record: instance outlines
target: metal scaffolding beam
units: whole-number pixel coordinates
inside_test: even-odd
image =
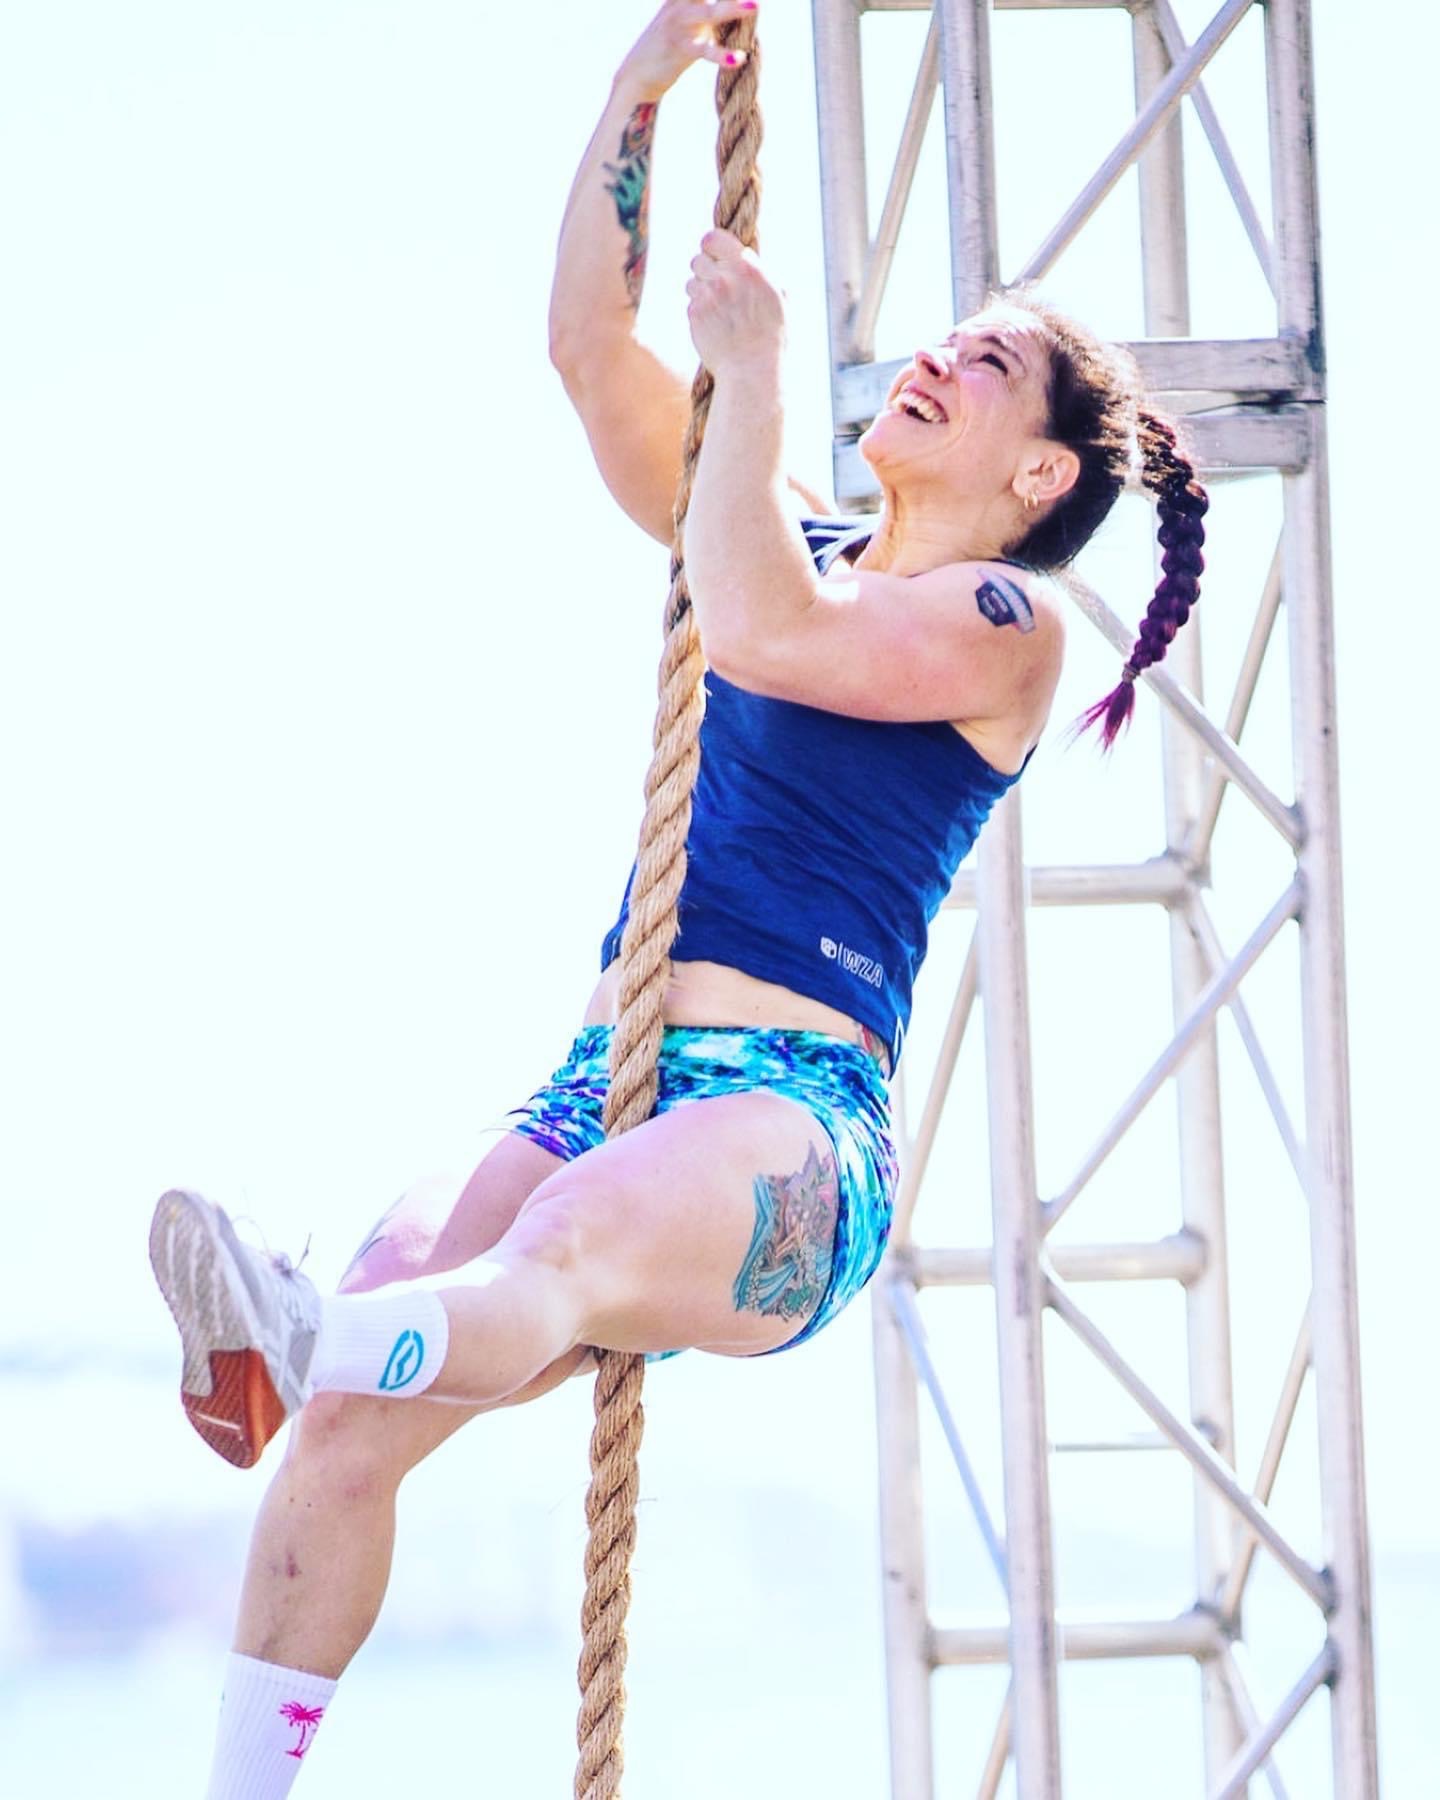
[[[873,1291],[893,1800],[934,1800],[933,1672],[949,1664],[1008,1663],[1010,1687],[975,1769],[942,1787],[993,1797],[1012,1763],[1017,1800],[1052,1800],[1061,1793],[1060,1680],[1068,1661],[1188,1656],[1198,1669],[1206,1796],[1227,1800],[1260,1778],[1283,1800],[1285,1733],[1320,1688],[1329,1690],[1331,1791],[1336,1800],[1374,1800],[1377,1782],[1355,1280],[1326,468],[1325,392],[1315,185],[1308,0],[1266,0],[1263,29],[1272,228],[1268,233],[1203,79],[1252,12],[1251,0],[1214,0],[1214,14],[1189,43],[1168,0],[993,0],[813,0],[838,497],[843,508],[873,505],[876,487],[855,446],[901,364],[875,359],[886,291],[937,95],[943,99],[954,317],[964,317],[1001,281],[1048,273],[1130,168],[1137,168],[1145,337],[1131,344],[1151,392],[1176,415],[1209,476],[1264,472],[1282,483],[1283,525],[1273,561],[1254,581],[1260,599],[1224,716],[1206,709],[1197,623],[1145,680],[1161,703],[1162,809],[1153,854],[1131,865],[1025,866],[1018,789],[998,808],[947,907],[976,913],[975,931],[923,1097],[909,1098],[918,1071],[905,1065],[896,1084],[904,1166],[891,1250]],[[1035,1166],[1047,1127],[1031,1087],[1027,909],[1158,906],[1166,913],[1173,1022],[1061,1191],[1042,1196]],[[998,253],[991,34],[1011,11],[1115,9],[1130,14],[1135,115],[1031,257],[1004,271]],[[1056,1602],[1049,1459],[1060,1451],[1178,1451],[1193,1473],[1193,1606],[1176,1617],[1070,1620]],[[1252,1479],[1237,1471],[1235,1388],[1248,1371],[1232,1368],[1229,1266],[1221,1072],[1233,1050],[1236,1070],[1256,1083],[1303,1202],[1312,1284]],[[978,1245],[917,1244],[912,1226],[978,998],[987,1082],[992,1240]],[[1199,127],[1188,147],[1213,158],[1274,311],[1245,339],[1191,335],[1184,111]],[[1160,1092],[1175,1101],[1178,1210],[1143,1241],[1054,1244],[1050,1235]],[[920,1308],[921,1290],[993,1289],[998,1340],[1004,1520],[994,1516]],[[925,1555],[927,1498],[920,1454],[927,1408],[939,1425],[1006,1607],[1004,1622],[939,1623],[932,1613]],[[1070,1283],[1178,1282],[1184,1297],[1188,1416],[1181,1418],[1076,1300]],[[862,14],[931,12],[879,219],[872,234],[868,210]],[[1232,789],[1247,799],[1291,870],[1239,949],[1225,949],[1207,898],[1219,816]],[[1153,1432],[1052,1440],[1046,1410],[1047,1314],[1052,1314],[1149,1417]],[[1319,1652],[1291,1672],[1289,1691],[1261,1697],[1246,1659],[1250,1574],[1263,1557],[1316,1605]],[[1296,943],[1304,1112],[1292,1119],[1243,988],[1280,937]],[[1281,607],[1287,623],[1294,797],[1288,800],[1255,767],[1243,744],[1262,669],[1282,658]],[[1321,1543],[1297,1544],[1269,1504],[1307,1384],[1316,1406]],[[1079,578],[1066,582],[1080,612],[1124,654],[1134,630]],[[1170,1766],[1154,1770],[1155,1791],[1181,1792]]]

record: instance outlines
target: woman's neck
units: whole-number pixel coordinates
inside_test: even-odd
[[[936,504],[915,503],[887,487],[875,531],[855,563],[855,567],[902,576],[918,575],[959,562],[991,561],[1001,556],[1014,534],[1014,520],[993,502],[967,505],[948,496]]]

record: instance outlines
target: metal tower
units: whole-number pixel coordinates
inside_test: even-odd
[[[874,485],[854,446],[900,365],[874,362],[877,322],[936,90],[943,91],[954,317],[965,317],[1001,279],[1043,278],[1127,172],[1137,165],[1146,338],[1131,345],[1160,404],[1187,417],[1189,441],[1218,491],[1213,523],[1246,477],[1281,476],[1284,524],[1223,718],[1202,703],[1197,619],[1146,682],[1163,707],[1163,842],[1132,866],[1024,866],[1018,788],[996,813],[949,904],[976,913],[975,931],[923,1103],[900,1108],[905,1167],[892,1251],[874,1289],[886,1626],[894,1800],[932,1800],[934,1671],[948,1664],[1008,1662],[1011,1682],[984,1761],[944,1791],[997,1795],[1012,1759],[1019,1800],[1048,1800],[1062,1791],[1058,1662],[1074,1658],[1193,1657],[1198,1669],[1208,1797],[1244,1796],[1258,1777],[1284,1800],[1282,1736],[1320,1688],[1328,1688],[1333,1792],[1338,1800],[1371,1800],[1377,1788],[1356,1313],[1328,531],[1325,410],[1307,0],[1268,0],[1261,12],[1274,233],[1267,233],[1201,79],[1253,3],[1228,0],[1190,43],[1167,0],[1129,0],[1137,114],[1039,249],[1019,268],[998,267],[988,0],[936,0],[878,228],[868,226],[861,15],[931,10],[925,0],[813,0],[839,500],[863,507]],[[1150,1443],[1178,1452],[1194,1471],[1194,1603],[1175,1617],[1077,1622],[1056,1613],[1050,1494],[1054,1451],[1137,1446],[1052,1444],[1046,1416],[1047,1313],[1065,1325],[1151,1420]],[[1047,1122],[1033,1095],[1026,907],[1162,907],[1167,920],[1173,1031],[1144,1073],[1116,1070],[1118,1106],[1063,1189],[1042,1197],[1035,1169]],[[1221,1095],[1232,1059],[1258,1086],[1308,1215],[1310,1290],[1261,1449],[1237,1473]],[[1262,337],[1208,341],[1191,337],[1182,108],[1188,105],[1211,150],[1274,300],[1274,329]],[[969,1248],[920,1246],[909,1229],[977,994],[982,1001],[993,1242]],[[926,1579],[920,1388],[927,1390],[1008,1604],[1008,1623],[941,1627],[932,1615]],[[1176,1096],[1179,1212],[1141,1242],[1057,1242],[1050,1234],[1166,1085]],[[995,1528],[960,1429],[967,1409],[926,1335],[920,1289],[992,1286],[998,1341],[1005,1531]],[[1184,1297],[1189,1417],[1182,1417],[1097,1326],[1077,1286],[1118,1281],[1180,1284]],[[1258,1553],[1316,1607],[1313,1658],[1264,1709],[1251,1688],[1242,1604],[1254,1584]],[[1211,851],[1224,807],[1250,807],[1283,853],[1280,891],[1239,949],[1222,945]],[[1297,980],[1303,1118],[1293,1123],[1241,984],[1277,961]],[[1287,626],[1294,800],[1278,794],[1240,745],[1263,669],[1282,660],[1273,628],[1283,608]],[[1269,1507],[1306,1383],[1312,1383],[1319,1468],[1296,1472],[1318,1495],[1317,1544],[1305,1554]],[[1074,581],[1076,603],[1123,657],[1134,633],[1093,590]],[[996,0],[996,11],[1099,9],[1115,0]],[[1155,1769],[1155,1793],[1181,1794],[1173,1769]]]

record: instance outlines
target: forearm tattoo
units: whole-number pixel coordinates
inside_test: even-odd
[[[1022,587],[1012,579],[992,568],[985,568],[984,578],[976,590],[976,603],[984,617],[994,626],[1016,625],[1023,634],[1035,630],[1035,619],[1032,607]]]
[[[831,1271],[838,1214],[838,1177],[832,1153],[817,1154],[812,1144],[802,1171],[788,1176],[759,1176],[754,1183],[756,1221],[753,1239],[733,1289],[736,1309],[789,1319],[812,1313],[823,1298]]]
[[[629,236],[629,249],[624,268],[624,277],[632,310],[638,310],[643,289],[648,246],[649,171],[657,105],[643,102],[631,114],[622,137],[618,163],[605,163],[604,168],[614,179],[606,184],[606,191],[614,197],[619,223]]]

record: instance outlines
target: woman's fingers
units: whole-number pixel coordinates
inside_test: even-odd
[[[754,0],[685,0],[685,10],[700,23],[711,26],[743,18],[758,12],[758,7]]]
[[[701,42],[697,47],[699,58],[721,67],[739,67],[748,59],[747,52],[728,50],[722,46],[707,42]]]
[[[694,42],[699,57],[721,67],[738,67],[748,59],[746,51],[730,49],[716,42],[713,33],[718,26],[753,15],[758,9],[755,0],[698,0],[687,7],[696,31]]]
[[[702,236],[700,247],[701,254],[716,261],[742,259],[744,255],[744,246],[736,236],[723,228],[715,226]]]
[[[716,42],[716,32],[724,25],[753,16],[759,11],[754,0],[666,0],[629,52],[621,71],[637,90],[640,99],[652,102],[658,100],[690,65],[702,59],[723,67],[738,67],[747,60],[745,51],[726,48]]]

